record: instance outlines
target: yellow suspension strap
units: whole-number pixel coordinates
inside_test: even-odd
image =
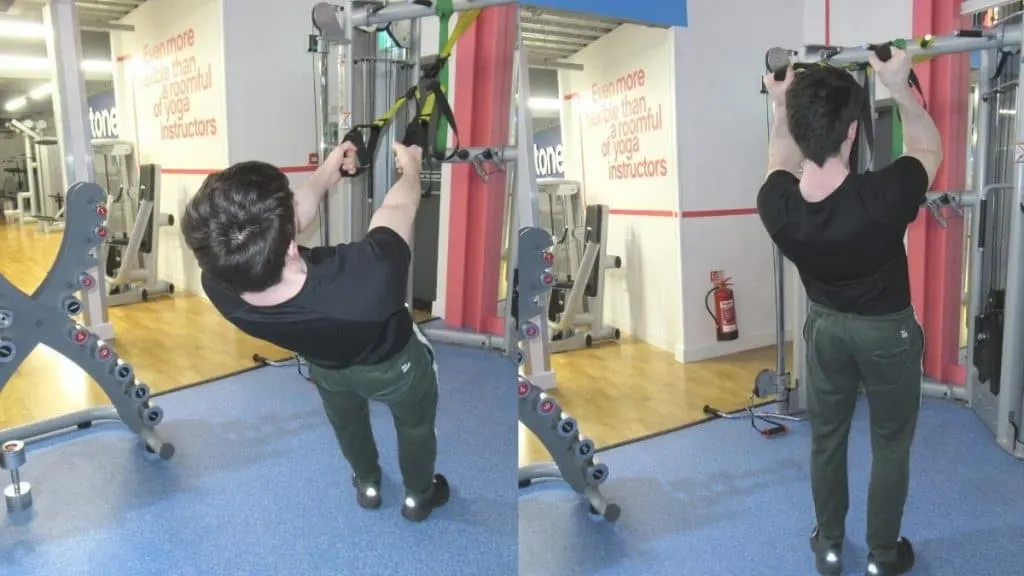
[[[436,60],[423,68],[418,83],[397,99],[385,113],[369,124],[353,126],[341,140],[354,144],[357,150],[358,167],[355,173],[347,176],[359,176],[371,167],[380,144],[380,137],[398,113],[408,105],[413,105],[415,112],[412,120],[407,126],[402,143],[408,146],[417,145],[424,149],[424,159],[449,160],[453,155],[446,154],[447,142],[447,129],[450,125],[456,143],[455,150],[459,149],[459,139],[455,118],[446,94],[446,83],[441,80],[442,75],[447,76],[447,63],[456,43],[477,19],[480,13],[479,9],[461,13],[451,34],[443,43]],[[442,39],[448,29],[447,20],[442,19]],[[450,10],[451,0],[443,0]]]
[[[417,110],[416,119],[427,132],[426,137],[433,147],[432,159],[447,160],[452,156],[446,154],[447,146],[447,131],[450,126],[455,140],[454,151],[459,149],[459,138],[454,116],[447,95],[449,91],[449,74],[448,63],[458,40],[472,27],[481,13],[480,9],[469,10],[460,14],[453,30],[448,35],[450,19],[454,12],[451,0],[438,0],[437,7],[441,30],[438,56],[436,60],[422,70],[419,91],[423,105],[422,109]]]

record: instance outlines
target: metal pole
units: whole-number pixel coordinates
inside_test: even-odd
[[[517,147],[514,144],[503,147],[465,147],[458,150],[450,149],[446,151],[446,155],[452,158],[444,161],[448,163],[473,163],[482,161],[493,162],[499,164],[517,161],[519,154]]]
[[[520,32],[516,53],[517,60],[514,66],[516,92],[513,101],[516,113],[515,132],[518,160],[515,165],[515,178],[516,184],[515,197],[516,225],[513,245],[518,245],[519,231],[527,227],[537,227],[540,221],[539,210],[539,197],[535,161],[532,151],[533,122],[528,103],[530,96],[530,87],[527,58]],[[539,333],[535,337],[524,341],[522,345],[526,356],[526,375],[534,385],[543,390],[555,388],[555,374],[551,366],[550,335],[547,320],[543,315],[526,319],[520,314],[516,314],[521,322],[532,321],[539,327]],[[518,266],[519,255],[517,247],[511,250],[510,266]],[[521,9],[519,25],[521,31]]]
[[[980,53],[981,61],[978,87],[979,101],[977,113],[977,137],[975,145],[973,175],[973,187],[978,199],[971,213],[970,249],[968,255],[968,297],[967,324],[968,328],[965,387],[969,401],[974,402],[974,384],[977,377],[977,370],[973,363],[975,343],[974,319],[982,307],[982,274],[984,245],[979,243],[983,231],[981,211],[988,202],[981,202],[988,194],[988,172],[990,151],[989,147],[993,107],[990,99],[996,96],[989,93],[991,85],[992,61],[990,51],[984,51]]]
[[[1005,331],[1002,350],[1001,386],[996,434],[997,443],[1010,453],[1017,453],[1020,434],[1022,391],[1024,383],[1024,340],[1020,327],[1024,325],[1024,245],[1024,158],[1015,153],[1016,161],[1014,169],[1016,187],[1013,201],[1011,205],[1010,228],[1007,240],[1007,269],[1004,320]],[[1024,145],[1024,122],[1020,120],[1024,113],[1024,91],[1018,87],[1015,124],[1017,149]],[[1024,50],[1016,56],[1021,67],[1018,82],[1024,79]]]
[[[317,80],[315,88],[316,98],[315,102],[317,122],[317,143],[320,165],[324,164],[331,151],[329,141],[330,124],[329,103],[329,67],[330,45],[323,37],[315,37],[316,46],[315,47],[314,64]],[[324,246],[330,245],[330,229],[329,225],[330,209],[328,192],[321,201],[320,214],[320,243]]]
[[[907,44],[906,53],[911,57],[925,56],[929,57],[970,52],[981,50],[999,49],[1005,46],[1016,47],[1021,43],[1021,29],[1015,25],[1012,29],[1003,27],[980,32],[980,36],[949,36],[933,37],[926,46],[919,42]],[[824,62],[836,66],[868,64],[871,50],[865,46],[856,47],[831,47],[839,52],[831,55],[828,48],[824,50],[807,46],[798,61],[806,63]]]
[[[411,82],[406,85],[399,84],[396,76],[396,90],[406,89],[418,81],[421,73],[421,57],[422,53],[421,44],[422,39],[421,20],[417,19],[412,22],[410,46],[405,50],[407,59],[412,62],[411,75]],[[407,304],[412,310],[415,293],[415,243],[411,238],[410,245],[411,257],[407,288]],[[398,76],[406,69],[399,64],[396,68]],[[451,87],[447,87],[449,95],[451,93]],[[413,120],[411,112],[409,121]]]
[[[63,160],[63,175],[65,192],[73,183],[95,181],[91,143],[91,127],[88,116],[84,78],[81,68],[83,52],[79,30],[77,8],[73,0],[49,0],[43,12],[44,23],[51,33],[47,35],[46,43],[53,71],[53,83],[55,87],[53,102],[55,120],[59,130],[58,144]],[[83,318],[85,326],[98,337],[108,341],[114,339],[114,330],[108,319],[107,301],[107,288],[104,274],[95,266],[87,271],[96,281],[94,288],[81,294],[84,305]]]
[[[776,308],[776,341],[777,363],[776,368],[778,376],[782,378],[787,373],[785,325],[785,302],[784,293],[785,283],[784,279],[785,269],[785,259],[778,246],[773,244],[773,252],[776,280],[775,304]]]

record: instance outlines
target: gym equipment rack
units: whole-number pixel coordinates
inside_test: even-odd
[[[133,367],[121,359],[112,347],[74,319],[84,311],[83,298],[101,286],[97,278],[88,272],[97,268],[99,249],[109,234],[105,221],[108,213],[103,189],[92,183],[77,183],[68,190],[66,197],[66,222],[57,258],[44,280],[31,296],[22,292],[0,274],[0,393],[20,365],[39,344],[44,344],[74,362],[99,384],[112,403],[109,407],[95,408],[0,431],[0,445],[13,440],[34,441],[60,432],[86,428],[98,421],[121,421],[142,438],[148,451],[168,460],[174,455],[174,446],[160,438],[155,429],[163,418],[163,410],[151,402],[149,386],[137,379]]]

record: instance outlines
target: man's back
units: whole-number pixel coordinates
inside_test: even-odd
[[[872,316],[896,313],[910,307],[910,293],[904,237],[907,226],[916,216],[928,187],[928,177],[921,163],[914,158],[902,157],[886,168],[877,172],[850,176],[830,195],[820,201],[809,202],[802,197],[797,178],[786,171],[777,171],[770,175],[759,192],[758,201],[759,214],[770,236],[785,256],[797,266],[810,300],[840,312]]]
[[[390,358],[402,350],[413,336],[413,321],[405,304],[407,279],[411,253],[404,240],[388,228],[375,228],[363,240],[356,243],[300,250],[307,267],[307,281],[295,296],[275,306],[254,306],[204,273],[202,280],[207,296],[224,317],[248,334],[294,352],[324,368],[344,368],[349,366],[377,364]]]

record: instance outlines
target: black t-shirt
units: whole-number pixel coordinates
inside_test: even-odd
[[[818,202],[808,202],[800,194],[798,177],[786,171],[776,171],[769,175],[758,195],[758,211],[767,231],[785,257],[797,266],[809,300],[840,312],[872,316],[901,312],[911,305],[908,267],[904,239],[907,227],[916,218],[929,185],[928,174],[919,160],[904,156],[880,171],[851,175],[829,196]]]
[[[296,353],[312,363],[327,368],[377,364],[399,353],[413,336],[413,320],[406,306],[407,288],[411,251],[407,243],[391,228],[373,228],[361,241],[329,247],[300,248],[300,253],[307,263],[307,279],[302,289],[294,297],[278,305],[263,307],[248,304],[235,292],[203,273],[202,284],[209,299],[222,315],[245,333]]]

